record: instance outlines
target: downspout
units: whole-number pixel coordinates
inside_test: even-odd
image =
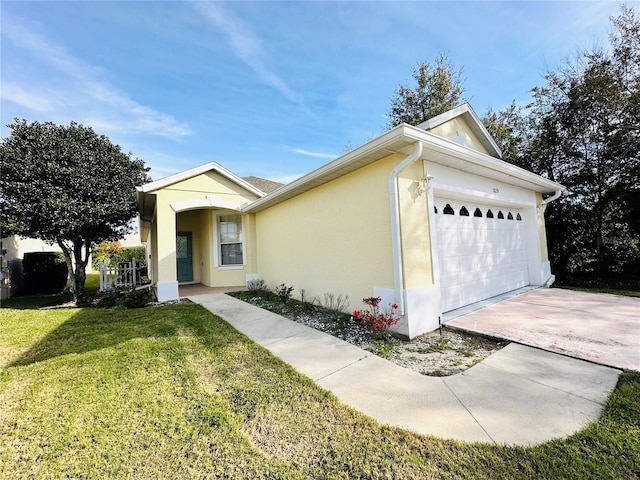
[[[422,142],[417,141],[411,154],[400,163],[394,167],[389,176],[389,192],[391,220],[392,244],[392,251],[394,278],[394,285],[396,301],[398,305],[398,312],[401,316],[405,314],[405,304],[403,292],[404,289],[400,224],[400,210],[398,192],[398,184],[397,179],[400,172],[416,161],[420,159],[423,151],[423,147]]]
[[[541,203],[542,211],[544,212],[546,208],[547,204],[557,199],[561,196],[563,189],[558,189],[560,190],[556,190],[552,196],[547,198],[547,199],[542,200]]]
[[[553,195],[541,201],[541,205],[543,217],[544,217],[544,213],[548,204],[553,201],[559,198],[564,190],[558,188]],[[550,275],[548,279],[542,285],[548,288],[554,283],[555,279],[555,275]]]

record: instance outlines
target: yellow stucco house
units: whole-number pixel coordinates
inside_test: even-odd
[[[210,286],[237,286],[259,277],[272,287],[284,283],[315,297],[328,293],[348,295],[353,307],[359,308],[362,297],[381,296],[383,305],[397,302],[402,319],[396,326],[397,332],[411,338],[438,327],[442,313],[529,285],[541,286],[553,280],[547,253],[544,206],[562,193],[563,186],[500,160],[501,152],[470,106],[465,104],[417,126],[402,124],[310,173],[268,194],[214,162],[138,187],[142,241],[147,243],[152,278],[160,301],[177,299],[179,283],[200,283]]]

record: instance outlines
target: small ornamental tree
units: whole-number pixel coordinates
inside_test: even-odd
[[[70,281],[70,291],[74,297],[83,290],[86,278],[85,268],[93,246],[104,241],[115,241],[128,233],[128,223],[137,214],[136,186],[148,182],[148,169],[140,159],[133,159],[105,136],[96,134],[92,129],[73,122],[67,126],[16,119],[9,127],[11,134],[0,143],[0,219],[3,236],[18,235],[40,239],[58,245],[64,254]]]

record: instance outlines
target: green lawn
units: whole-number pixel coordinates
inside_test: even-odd
[[[71,309],[48,310],[5,308],[0,311],[0,479],[51,478],[266,478],[390,478],[478,478],[497,479],[530,478],[630,479],[640,477],[640,374],[624,373],[600,420],[572,437],[531,448],[459,443],[415,434],[400,429],[385,427],[339,403],[334,397],[197,304],[184,304],[131,310]]]

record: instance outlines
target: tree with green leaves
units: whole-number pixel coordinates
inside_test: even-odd
[[[561,199],[549,205],[548,214],[550,253],[556,271],[564,276],[577,272],[603,274],[637,271],[640,266],[640,232],[637,219],[640,214],[640,17],[633,9],[623,6],[620,14],[612,19],[611,52],[601,49],[580,52],[575,59],[557,71],[547,73],[545,86],[533,88],[533,101],[526,109],[515,114],[513,108],[497,113],[489,112],[484,118],[485,124],[497,137],[499,144],[507,146],[504,159],[565,185],[568,189]]]
[[[390,110],[387,115],[388,119],[388,127],[392,128],[403,123],[415,125],[448,111],[467,101],[463,96],[464,91],[461,78],[462,70],[456,70],[446,55],[440,54],[433,65],[425,62],[418,64],[413,71],[413,78],[416,86],[400,85],[392,97]]]
[[[58,245],[64,254],[69,274],[71,292],[74,297],[83,290],[86,278],[85,269],[93,246],[103,241],[116,240],[128,233],[128,223],[137,214],[136,186],[148,182],[148,169],[140,159],[131,159],[131,154],[125,154],[105,136],[96,134],[91,128],[73,122],[67,126],[16,119],[9,127],[11,134],[0,143],[0,219],[3,236],[18,235],[41,239]]]

